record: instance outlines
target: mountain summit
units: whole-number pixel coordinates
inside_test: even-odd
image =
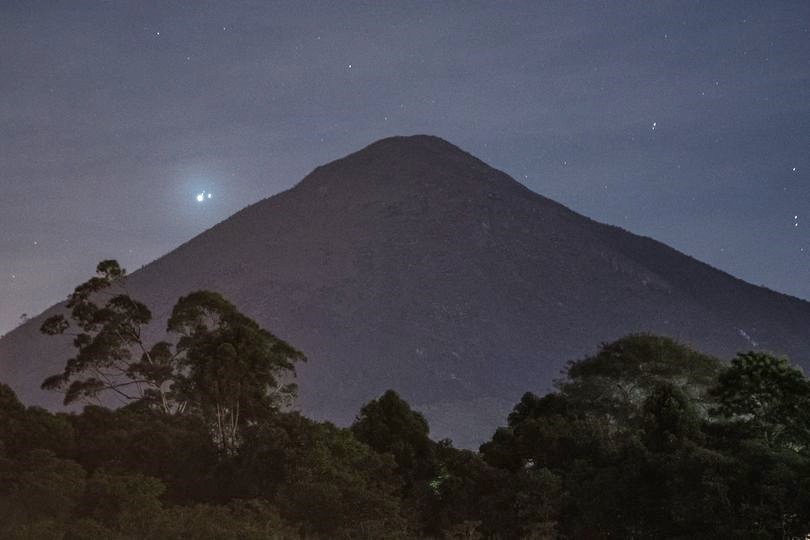
[[[489,436],[524,391],[546,392],[567,361],[594,352],[599,343],[633,332],[647,331],[672,336],[709,353],[727,357],[740,350],[761,348],[805,360],[810,352],[810,303],[745,283],[655,241],[593,221],[531,191],[504,174],[438,137],[420,136],[387,138],[317,169],[291,189],[246,208],[135,273],[129,278],[132,293],[151,307],[161,326],[177,297],[199,288],[219,291],[255,320],[304,352],[310,359],[299,371],[300,408],[311,417],[349,423],[363,403],[392,387],[429,418],[434,438],[452,437],[458,445],[471,447]],[[70,353],[65,342],[37,335],[38,326],[57,306],[0,339],[0,379],[9,383],[27,403],[57,407],[61,398],[38,390],[43,377],[59,371]]]

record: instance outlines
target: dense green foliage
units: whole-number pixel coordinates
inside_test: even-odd
[[[631,336],[604,346],[598,355],[570,364],[567,378],[559,383],[557,392],[541,397],[526,393],[511,415],[507,426],[498,430],[492,440],[480,448],[486,462],[528,479],[539,473],[558,479],[561,488],[552,522],[542,524],[565,538],[803,538],[810,529],[810,454],[803,443],[810,434],[806,405],[810,382],[784,360],[760,353],[740,354],[729,367],[667,339],[651,336]],[[521,522],[522,534],[530,534],[531,520]]]
[[[160,342],[133,362],[132,350],[139,350],[140,326],[151,319],[145,307],[122,294],[100,308],[90,298],[123,276],[116,264],[102,263],[99,277],[76,289],[71,320],[80,327],[76,357],[68,361],[65,372],[47,383],[77,398],[94,396],[106,384],[92,374],[123,367],[125,376],[142,376],[144,392],[116,411],[90,404],[79,414],[56,414],[20,403],[10,388],[0,383],[0,539],[294,538],[805,538],[810,528],[810,381],[786,360],[759,352],[742,353],[727,364],[663,337],[636,334],[602,346],[596,355],[571,363],[555,391],[543,396],[526,393],[479,453],[453,448],[451,441],[431,441],[427,420],[392,390],[363,406],[350,429],[317,422],[278,407],[295,392],[285,377],[301,354],[244,316],[218,294],[202,291],[180,299],[168,323],[176,343]],[[53,333],[65,332],[69,321],[53,318],[45,328]]]
[[[179,336],[176,346],[177,369],[170,377],[172,384],[171,388],[183,411],[197,414],[208,422],[219,446],[227,451],[233,451],[239,444],[239,427],[248,425],[279,405],[291,403],[296,393],[296,384],[282,382],[282,378],[294,375],[294,362],[303,359],[303,355],[284,341],[279,339],[240,312],[219,294],[208,291],[199,291],[181,298],[176,304],[168,321],[168,330]]]
[[[603,346],[597,355],[572,363],[556,391],[541,397],[528,392],[479,453],[455,449],[449,441],[432,442],[426,420],[391,390],[364,406],[349,430],[269,407],[253,413],[237,446],[224,453],[203,412],[176,415],[137,402],[116,410],[88,405],[81,414],[56,414],[20,404],[9,387],[0,384],[0,537],[7,538],[606,538],[800,538],[810,532],[810,424],[806,421],[810,382],[785,360],[760,353],[741,353],[728,366],[663,337],[634,335]]]

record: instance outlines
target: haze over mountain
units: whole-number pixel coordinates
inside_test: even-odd
[[[150,306],[160,328],[177,297],[199,288],[219,291],[268,329],[306,353],[310,362],[299,367],[299,406],[309,417],[349,423],[363,403],[392,387],[428,417],[434,438],[451,437],[460,446],[473,446],[491,434],[523,392],[546,392],[567,361],[595,351],[599,343],[633,332],[646,331],[672,336],[705,352],[725,357],[753,347],[787,355],[806,366],[810,347],[810,303],[743,282],[649,238],[592,221],[536,193],[442,139],[426,136],[386,138],[342,159],[317,168],[294,188],[248,207],[130,276],[131,293]],[[0,380],[10,384],[24,402],[58,408],[62,396],[38,390],[43,377],[60,371],[71,351],[64,340],[39,336],[38,326],[57,306],[0,339]]]

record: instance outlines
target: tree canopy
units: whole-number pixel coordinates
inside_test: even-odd
[[[730,367],[721,374],[712,392],[719,405],[715,413],[718,417],[725,417],[745,426],[772,446],[783,446],[798,449],[810,448],[810,383],[799,369],[791,365],[787,359],[757,352],[740,353],[732,361]]]
[[[48,378],[42,384],[43,389],[65,391],[65,405],[80,400],[97,400],[100,394],[105,392],[116,396],[121,404],[137,399],[156,398],[156,404],[169,413],[171,407],[167,398],[169,378],[172,372],[171,357],[163,354],[163,345],[150,350],[144,341],[144,330],[151,321],[152,315],[147,306],[131,297],[126,290],[126,272],[113,260],[104,260],[97,265],[97,275],[77,286],[66,303],[70,315],[58,314],[47,319],[41,326],[41,332],[50,335],[68,334],[72,336],[76,355],[68,360],[63,371]]]
[[[47,327],[57,333],[78,326],[77,356],[69,362],[57,385],[78,386],[71,396],[84,399],[106,390],[97,372],[138,374],[144,382],[123,388],[134,394],[126,406],[113,410],[90,404],[79,414],[56,414],[20,403],[10,388],[0,384],[0,538],[312,538],[544,538],[805,538],[810,532],[810,381],[785,359],[759,351],[740,353],[728,364],[664,337],[635,334],[601,346],[596,354],[571,363],[554,391],[542,396],[526,391],[494,435],[475,452],[453,448],[451,441],[432,441],[427,419],[392,389],[363,405],[349,429],[314,421],[282,407],[295,393],[290,376],[302,354],[244,315],[218,294],[200,290],[179,299],[167,323],[170,338],[143,350],[137,340],[151,317],[121,296],[111,308],[94,297],[125,276],[114,264],[104,264],[99,280],[77,289],[73,318],[53,319]]]
[[[261,327],[218,293],[210,291],[197,291],[179,299],[173,309],[167,325],[167,339],[148,345],[144,334],[153,317],[147,306],[133,298],[126,289],[126,272],[113,260],[99,262],[96,276],[76,287],[68,299],[69,317],[59,314],[46,319],[41,328],[45,334],[59,335],[71,332],[76,355],[68,360],[63,371],[46,379],[42,388],[65,391],[65,404],[80,400],[99,402],[102,396],[114,395],[123,403],[134,403],[170,414],[194,414],[206,419],[219,448],[231,452],[239,444],[239,428],[268,411],[291,403],[297,393],[294,382],[295,363],[305,359],[301,352]]]

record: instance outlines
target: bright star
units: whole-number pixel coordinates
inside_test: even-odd
[[[198,203],[202,203],[213,198],[213,194],[211,193],[204,190],[195,195],[195,198]]]

